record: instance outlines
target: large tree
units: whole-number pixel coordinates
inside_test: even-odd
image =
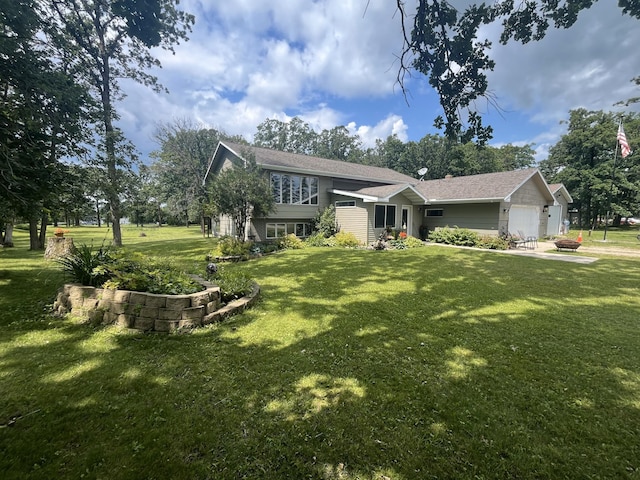
[[[123,97],[118,80],[129,79],[157,90],[161,89],[156,77],[148,72],[151,68],[160,66],[160,62],[153,54],[151,48],[156,47],[173,51],[173,46],[186,39],[195,18],[177,8],[178,0],[39,0],[47,12],[50,38],[71,54],[68,59],[70,68],[78,80],[90,87],[98,106],[97,130],[102,139],[103,150],[102,156],[107,182],[105,187],[113,223],[113,243],[117,246],[123,245],[119,221],[121,215],[120,200],[122,175],[118,170],[130,162],[131,158],[118,147],[127,144],[116,125],[118,115],[114,107],[115,100]]]
[[[275,204],[268,178],[264,176],[251,155],[246,153],[243,163],[224,170],[219,173],[211,184],[209,191],[211,204],[214,214],[228,216],[232,219],[235,229],[237,240],[244,241],[247,225],[251,217],[262,217],[273,211]]]
[[[28,220],[30,224],[30,247],[34,249],[43,248],[47,222],[46,211],[54,207],[61,188],[59,173],[62,167],[59,163],[61,157],[79,153],[78,144],[83,138],[83,120],[86,116],[85,106],[89,103],[85,90],[74,83],[68,64],[60,60],[60,50],[54,45],[43,41],[42,32],[46,27],[34,0],[0,1],[0,130],[0,199],[13,213],[13,217],[19,216]]]
[[[636,215],[640,212],[640,166],[634,153],[622,159],[616,143],[616,134],[620,118],[612,113],[578,109],[570,112],[568,131],[555,146],[551,148],[549,158],[540,164],[541,170],[547,179],[552,183],[561,182],[567,187],[574,200],[574,206],[579,210],[581,226],[595,226],[609,215],[614,218],[614,222],[619,223],[621,217]],[[636,115],[627,115],[624,119],[624,127],[633,148],[635,139],[640,139],[640,118]]]
[[[205,205],[207,204],[207,192],[203,182],[209,162],[219,141],[225,139],[242,142],[240,137],[231,137],[223,132],[197,124],[187,119],[178,119],[171,122],[158,125],[154,137],[160,148],[150,155],[157,160],[151,165],[157,187],[156,196],[164,202],[172,214],[187,224],[193,220],[199,221],[204,232]]]
[[[493,70],[495,63],[488,55],[492,42],[478,39],[479,29],[488,24],[501,21],[502,27],[500,43],[505,44],[511,41],[526,43],[543,39],[550,25],[559,28],[569,28],[575,23],[580,12],[591,7],[595,0],[506,0],[487,3],[471,3],[462,11],[457,9],[450,0],[419,0],[415,15],[409,15],[405,0],[396,0],[404,33],[404,48],[400,58],[398,79],[404,90],[404,77],[407,72],[415,70],[427,76],[430,85],[437,91],[444,114],[436,118],[435,125],[444,130],[447,137],[465,142],[475,139],[484,144],[492,136],[492,127],[483,124],[481,115],[476,107],[477,100],[483,98],[490,102],[494,100],[488,92],[487,72]],[[640,6],[636,0],[618,0],[618,5],[624,13],[640,19]]]

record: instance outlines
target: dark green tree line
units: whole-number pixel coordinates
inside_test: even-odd
[[[637,154],[633,153],[625,158],[621,157],[616,137],[621,116],[608,112],[580,109],[571,111],[568,123],[568,132],[550,150],[549,158],[540,164],[541,170],[550,183],[564,183],[574,200],[574,205],[579,211],[581,225],[585,227],[594,227],[603,222],[609,212],[615,224],[620,224],[620,218],[640,214],[640,165],[637,159]],[[635,114],[628,114],[623,118],[627,137],[632,147],[640,141],[640,117]]]

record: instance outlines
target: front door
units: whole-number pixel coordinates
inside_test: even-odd
[[[412,235],[412,217],[411,219],[412,206],[402,205],[402,213],[401,228],[406,231],[407,235]]]

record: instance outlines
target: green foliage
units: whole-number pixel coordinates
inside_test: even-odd
[[[202,286],[184,273],[172,267],[170,260],[161,258],[154,259],[141,255],[121,254],[113,264],[107,265],[107,272],[110,276],[109,280],[104,283],[104,288],[138,291],[159,294],[168,294],[173,295],[194,293],[202,290]]]
[[[404,245],[405,244],[407,248],[416,248],[423,247],[424,245],[423,241],[417,238],[412,236],[408,236],[404,241]]]
[[[304,248],[305,244],[302,239],[298,238],[295,234],[291,233],[278,239],[277,242],[278,248],[283,250],[290,249],[299,249]]]
[[[61,265],[63,271],[71,277],[72,281],[91,286],[101,286],[109,277],[106,266],[113,263],[114,259],[108,249],[102,247],[94,251],[92,246],[81,244],[66,256],[57,258],[55,261]]]
[[[490,24],[500,23],[502,27],[500,42],[505,44],[512,40],[524,43],[543,39],[550,25],[560,28],[568,28],[573,25],[581,11],[592,6],[594,0],[580,0],[561,2],[554,0],[530,0],[526,2],[503,2],[473,3],[463,10],[456,9],[450,1],[419,0],[415,15],[405,12],[405,2],[397,2],[406,35],[404,48],[400,58],[399,80],[402,86],[404,73],[413,69],[427,76],[429,84],[437,91],[445,118],[438,116],[435,120],[435,127],[444,129],[447,137],[465,143],[475,138],[482,144],[492,137],[492,127],[483,125],[478,99],[484,97],[490,102],[494,99],[488,91],[488,81],[486,72],[494,70],[495,62],[487,55],[492,45],[489,40],[482,40],[480,33]],[[618,2],[623,12],[636,17],[640,16],[640,10],[628,0]],[[451,64],[453,58],[458,68],[452,69]]]
[[[430,239],[437,243],[441,243],[460,246],[471,246],[469,247],[477,246],[480,242],[480,236],[475,232],[469,229],[454,227],[455,228],[445,227],[435,230],[430,233]]]
[[[207,275],[208,280],[214,283],[220,287],[222,302],[226,303],[250,294],[254,283],[250,275],[239,269],[220,265],[215,275]]]
[[[61,265],[64,272],[70,275],[73,281],[86,285],[98,287],[163,294],[189,294],[202,290],[201,286],[187,275],[171,266],[171,261],[165,258],[152,258],[139,253],[128,253],[123,250],[107,249],[100,248],[94,252],[91,246],[81,245],[68,255],[55,260]]]
[[[498,236],[484,235],[486,236],[481,236],[479,241],[476,246],[483,248],[497,250],[505,250],[509,248],[509,243],[508,239],[497,237]]]
[[[325,237],[321,233],[317,232],[306,238],[305,242],[307,246],[318,247],[334,247],[337,245],[335,236]]]
[[[112,219],[113,244],[121,247],[122,241],[120,224],[121,210],[120,199],[124,189],[123,174],[136,158],[135,150],[114,122],[118,117],[114,103],[121,95],[119,83],[123,78],[159,90],[163,89],[156,77],[149,72],[151,68],[160,66],[160,62],[154,54],[162,49],[172,51],[174,46],[186,38],[195,20],[193,16],[179,9],[177,0],[147,0],[140,2],[129,0],[105,1],[94,1],[54,2],[56,7],[42,8],[47,43],[57,46],[62,52],[56,62],[69,67],[76,83],[86,87],[94,96],[90,110],[89,121],[95,125],[95,133],[100,137],[95,160],[103,167],[106,173],[104,187],[105,195],[109,202]]]
[[[319,210],[311,223],[314,232],[317,232],[326,238],[333,236],[337,233],[335,211],[335,205],[330,205],[322,210]]]
[[[159,125],[156,130],[154,137],[160,146],[160,150],[151,153],[151,157],[157,160],[151,167],[156,181],[156,197],[162,200],[173,217],[180,220],[183,225],[188,220],[199,221],[204,214],[207,201],[207,192],[202,180],[205,176],[210,158],[219,141],[227,137],[224,133],[197,124],[185,119]]]
[[[609,254],[589,266],[504,254],[491,255],[435,246],[380,255],[366,250],[299,250],[227,267],[244,271],[264,286],[262,301],[236,318],[182,335],[144,335],[112,328],[92,327],[46,316],[44,307],[64,280],[58,266],[27,250],[28,233],[18,228],[13,249],[0,249],[0,303],[2,396],[0,471],[5,479],[94,478],[311,478],[354,479],[473,478],[633,478],[637,464],[638,372],[640,298],[634,284],[640,270],[640,259]],[[124,225],[123,232],[128,249],[173,256],[174,261],[193,267],[212,245],[193,228],[175,227],[149,229],[147,238],[138,237],[139,230]],[[637,230],[613,230],[607,243],[585,237],[585,243],[638,253]],[[78,227],[73,239],[103,237],[107,228]]]
[[[254,245],[253,242],[247,241],[242,241],[237,238],[228,236],[224,236],[219,239],[215,249],[211,250],[210,257],[218,257],[235,256],[248,257]]]
[[[360,243],[354,234],[350,232],[345,232],[341,231],[334,235],[335,241],[336,246],[351,248],[359,247]]]
[[[364,153],[361,147],[361,141],[359,135],[351,135],[345,126],[337,126],[331,129],[316,133],[311,126],[303,121],[299,117],[295,117],[288,122],[275,119],[267,119],[257,127],[257,132],[254,138],[255,145],[282,151],[300,154],[312,155],[324,158],[358,162],[362,159]]]
[[[308,246],[317,247],[325,246],[325,242],[326,238],[321,232],[317,231],[315,232],[305,239],[305,242]]]
[[[232,218],[238,240],[243,241],[245,229],[250,217],[259,217],[266,216],[275,209],[275,203],[268,178],[262,174],[253,157],[247,153],[243,153],[245,159],[238,164],[219,173],[210,184],[209,195],[213,212],[217,215],[227,215]]]
[[[550,183],[563,183],[573,198],[573,206],[578,209],[580,217],[580,225],[587,227],[597,226],[610,211],[610,218],[614,218],[614,225],[619,225],[621,217],[636,216],[640,211],[640,165],[634,152],[624,159],[614,149],[619,119],[616,113],[578,109],[570,111],[568,131],[550,150],[549,158],[543,161],[540,166],[542,172]],[[640,116],[629,112],[624,119],[624,127],[628,138],[640,138]]]

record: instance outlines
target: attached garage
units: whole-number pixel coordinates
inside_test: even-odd
[[[540,207],[529,205],[512,205],[509,210],[508,231],[512,234],[516,235],[521,233],[527,236],[539,237],[540,223]]]

